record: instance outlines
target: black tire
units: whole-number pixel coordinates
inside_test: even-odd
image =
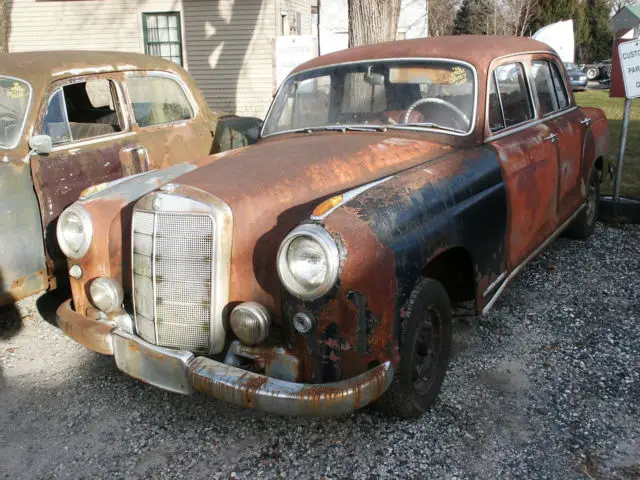
[[[415,418],[421,416],[434,402],[439,392],[445,376],[451,349],[452,331],[452,318],[450,302],[446,291],[440,282],[429,278],[420,278],[413,291],[408,304],[407,315],[403,324],[400,347],[401,355],[400,363],[395,373],[393,383],[377,403],[377,407],[388,415],[405,418]]]
[[[568,227],[565,232],[566,236],[578,239],[586,239],[594,232],[595,226],[599,211],[600,187],[600,175],[598,170],[594,168],[587,188],[587,196],[585,202],[585,207],[575,219]]]

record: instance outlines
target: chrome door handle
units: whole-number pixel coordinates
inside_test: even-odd
[[[580,121],[580,124],[588,127],[589,126],[590,126],[592,122],[591,118],[587,117],[584,118],[584,119]]]
[[[557,143],[558,139],[558,135],[554,133],[553,133],[546,137],[544,137],[545,142],[546,141],[550,141],[553,143]]]

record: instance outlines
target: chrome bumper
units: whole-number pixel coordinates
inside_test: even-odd
[[[151,344],[107,322],[92,320],[73,311],[70,299],[59,307],[57,313],[58,326],[70,337],[88,348],[103,354],[114,355],[117,367],[128,375],[165,390],[185,394],[189,394],[198,391],[237,405],[282,415],[315,416],[334,416],[349,413],[374,401],[384,393],[391,383],[394,372],[391,362],[386,362],[360,375],[338,382],[323,384],[307,384],[284,381],[251,372],[204,357],[196,357],[190,352],[172,350]]]

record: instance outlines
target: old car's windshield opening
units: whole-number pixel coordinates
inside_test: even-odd
[[[389,128],[434,129],[447,133],[467,134],[471,131],[474,116],[475,102],[475,83],[474,72],[467,65],[451,61],[422,61],[386,60],[331,66],[300,73],[288,79],[279,90],[264,126],[263,135],[292,131],[321,129],[331,126],[377,126]]]
[[[5,148],[13,148],[17,146],[29,105],[31,94],[31,88],[27,82],[17,79],[0,75],[0,147]]]

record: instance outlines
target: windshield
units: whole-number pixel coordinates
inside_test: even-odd
[[[263,135],[295,131],[350,128],[390,128],[431,129],[457,134],[468,134],[472,127],[475,105],[475,83],[474,72],[466,65],[449,61],[416,61],[386,60],[331,66],[300,73],[288,79],[279,90],[264,125]]]
[[[31,94],[31,89],[28,83],[21,80],[9,77],[0,76],[0,147],[8,149],[17,147],[29,105]]]

